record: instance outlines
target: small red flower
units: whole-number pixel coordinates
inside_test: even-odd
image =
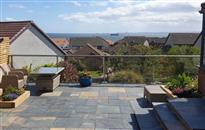
[[[180,94],[184,92],[184,89],[182,88],[176,88],[172,90],[173,94],[177,94],[175,95]]]

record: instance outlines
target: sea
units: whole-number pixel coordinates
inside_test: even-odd
[[[112,42],[115,42],[119,40],[124,38],[126,36],[139,36],[156,37],[167,37],[168,33],[166,32],[140,32],[136,33],[48,33],[49,37],[54,38],[68,38],[68,39],[72,37],[93,37],[98,36],[103,38],[107,40],[112,40]]]

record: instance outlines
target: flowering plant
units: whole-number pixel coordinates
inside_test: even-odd
[[[79,73],[79,77],[82,78],[91,78],[91,73],[87,71],[83,71]]]
[[[178,94],[182,94],[184,91],[184,89],[179,87],[177,88],[175,88],[172,90],[173,94],[178,95]]]
[[[20,96],[15,93],[9,93],[11,94],[7,94],[3,96],[3,100],[6,101],[11,101],[17,98],[18,96]]]
[[[11,101],[15,99],[19,96],[23,94],[25,91],[23,88],[18,89],[17,87],[9,86],[7,87],[3,90],[3,94],[2,97],[0,97],[2,99],[5,101]]]

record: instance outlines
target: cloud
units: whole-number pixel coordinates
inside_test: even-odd
[[[74,6],[81,7],[82,6],[81,2],[77,1],[70,1],[68,2],[74,5]]]
[[[90,1],[92,2],[88,2],[87,6],[97,7],[101,7],[99,6],[103,7],[108,5],[109,3],[106,1]]]
[[[27,7],[23,5],[17,4],[11,4],[7,6],[12,9],[13,9],[26,10],[24,11],[28,13],[32,13],[35,12],[31,9],[30,9]]]
[[[16,19],[14,18],[8,17],[4,19],[7,21],[16,21]]]
[[[11,4],[10,3],[9,8],[18,9],[25,9],[26,7],[22,5],[16,4]]]
[[[64,14],[60,14],[59,17],[64,20],[72,22],[89,23],[97,23],[95,22],[103,23],[122,23],[126,24],[131,22],[134,23],[144,22],[147,23],[168,23],[179,24],[183,22],[200,22],[200,20],[196,20],[196,19],[200,19],[198,13],[197,13],[200,8],[200,1],[191,1],[187,2],[183,1],[179,2],[172,0],[167,0],[166,2],[161,0],[148,1],[148,0],[143,2],[135,1],[135,2],[128,0],[110,0],[106,2],[109,2],[119,4],[118,1],[122,5],[120,5],[116,7],[111,7],[107,6],[104,10],[100,11],[88,12],[83,12]]]
[[[81,7],[98,7],[102,6],[103,7],[108,5],[109,1],[67,1],[70,3],[74,5],[74,6]]]

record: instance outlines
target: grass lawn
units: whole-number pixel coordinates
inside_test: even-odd
[[[91,77],[96,78],[102,76],[104,74],[100,71],[87,71],[90,72],[91,76]]]

